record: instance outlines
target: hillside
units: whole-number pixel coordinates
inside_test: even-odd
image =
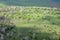
[[[11,22],[13,22],[15,24],[17,31],[16,30],[17,34],[16,33],[12,34],[12,36],[6,39],[9,40],[7,39],[12,40],[19,40],[23,39],[23,38],[27,40],[27,39],[34,40],[60,40],[60,8],[59,10],[56,8],[42,7],[18,7],[12,6],[14,7],[6,7],[0,8],[0,16],[3,16],[8,18],[12,20]],[[18,36],[21,35],[22,35],[22,37]],[[13,35],[14,35],[14,36],[13,37]]]

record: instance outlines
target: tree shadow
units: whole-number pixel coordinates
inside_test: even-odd
[[[37,29],[31,28],[31,27],[17,27],[16,29],[17,29],[17,33],[18,33],[17,35],[18,35],[18,36],[15,37],[18,37],[18,40],[19,40],[19,38],[25,39],[26,40],[29,39],[29,40],[60,40],[60,36],[57,35],[55,33],[46,33],[46,32],[41,32],[42,30],[40,30],[39,32],[37,32]],[[20,36],[19,35],[20,35]],[[19,36],[19,37],[18,36]],[[25,38],[26,38],[26,39]]]

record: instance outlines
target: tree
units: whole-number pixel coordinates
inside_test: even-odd
[[[10,19],[9,19],[4,16],[0,16],[0,40],[5,40],[4,37],[5,36],[7,36],[7,32],[8,33],[13,29],[15,28],[14,22],[13,24]]]

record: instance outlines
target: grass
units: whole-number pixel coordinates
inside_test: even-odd
[[[0,8],[3,7],[7,6],[1,3],[0,4]]]
[[[15,9],[11,8],[10,7],[8,8],[8,7],[6,7],[7,8],[7,10],[5,9],[3,10],[3,7],[2,10],[0,11],[0,16],[4,16],[12,20],[12,21],[16,25],[16,29],[18,34],[16,34],[16,38],[15,39],[12,39],[10,38],[10,40],[21,40],[18,35],[17,35],[22,34],[23,37],[27,37],[28,35],[29,37],[32,36],[32,39],[31,40],[60,40],[60,31],[59,30],[60,30],[60,18],[59,18],[60,17],[58,13],[58,9],[57,8],[44,8],[42,7],[42,8],[39,7],[39,8],[33,8],[31,7],[31,8],[25,8],[25,7],[22,8],[22,7],[17,7]],[[33,37],[34,33],[37,33],[35,35],[36,36],[36,39]],[[5,12],[4,10],[6,10]],[[31,33],[31,32],[33,32]],[[10,9],[9,8],[10,8]],[[8,11],[9,10],[9,11]]]

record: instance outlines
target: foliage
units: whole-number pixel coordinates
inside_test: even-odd
[[[0,19],[0,40],[8,40],[6,39],[8,35],[8,38],[10,34],[9,33],[14,31],[10,31],[15,28],[15,25],[12,23],[11,23],[9,19],[3,16],[1,16]]]
[[[60,24],[59,26],[60,22],[60,16],[58,14],[58,9],[56,8],[57,9],[53,8],[39,8],[41,7],[37,8],[31,7],[30,8],[22,7],[4,7],[6,8],[1,8],[2,10],[0,12],[0,24],[3,24],[4,24],[4,28],[6,24],[6,28],[7,26],[8,28],[13,25],[15,28],[13,28],[13,30],[9,31],[9,34],[8,39],[7,37],[4,39],[9,40],[7,39],[11,40],[60,40],[60,30],[59,32],[60,28]],[[1,27],[3,26],[0,25],[0,26]],[[2,16],[2,20],[1,18]],[[3,9],[4,9],[4,10],[3,11]],[[6,19],[7,18],[9,19]],[[12,22],[13,22],[13,23],[12,24]],[[17,27],[15,27],[15,26],[16,26]]]

